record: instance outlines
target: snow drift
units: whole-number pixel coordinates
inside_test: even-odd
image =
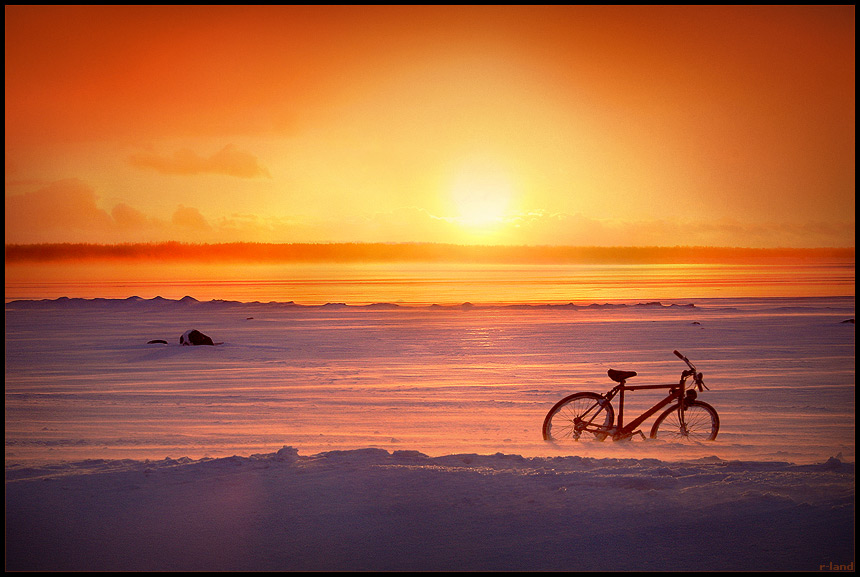
[[[502,454],[488,455],[465,454],[431,457],[414,451],[354,450],[303,456],[287,446],[276,453],[206,460],[118,461],[94,460],[51,467],[7,469],[6,570],[174,570],[443,571],[788,570],[819,570],[822,566],[853,563],[854,466],[833,458],[822,464],[802,466],[779,462],[734,462],[713,458],[673,463],[645,459],[533,458]]]

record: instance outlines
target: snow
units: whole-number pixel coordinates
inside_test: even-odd
[[[854,567],[854,327],[854,299],[702,299],[693,301],[541,306],[402,306],[394,304],[322,306],[135,298],[124,299],[63,299],[6,303],[6,570],[536,570],[813,570]],[[685,367],[671,352],[677,348],[703,371],[710,390],[699,395],[719,411],[722,426],[716,442],[692,444],[652,440],[554,445],[540,439],[541,420],[554,402],[573,391],[610,389],[606,369],[636,370],[632,385],[674,382]],[[194,326],[223,344],[213,347],[182,347],[177,337]],[[630,415],[656,399],[630,399]]]
[[[715,458],[673,464],[655,460],[467,454],[432,457],[416,452],[360,449],[303,456],[290,447],[275,453],[206,460],[88,461],[53,467],[7,470],[7,569],[52,570],[465,570],[817,570],[821,564],[853,562],[854,465],[832,460],[820,465],[725,461]]]

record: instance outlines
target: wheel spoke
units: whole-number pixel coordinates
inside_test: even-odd
[[[653,427],[651,437],[670,438],[693,441],[714,440],[719,428],[719,419],[715,410],[705,403],[697,402],[688,403],[682,415],[677,405],[669,409],[658,418]]]
[[[595,393],[577,393],[562,400],[551,409],[544,422],[543,429],[544,439],[556,441],[563,440],[579,440],[584,433],[594,436],[601,440],[606,437],[605,430],[610,427],[614,419],[614,414],[611,405],[599,406],[598,402],[603,398]]]

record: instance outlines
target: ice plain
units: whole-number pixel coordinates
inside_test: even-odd
[[[854,337],[854,299],[702,299],[694,301],[540,306],[400,306],[388,303],[364,306],[198,301],[191,299],[63,299],[6,303],[6,570],[817,570],[854,564]],[[671,353],[680,349],[703,371],[710,390],[701,395],[720,412],[721,430],[716,442],[696,445],[640,440],[555,446],[540,439],[540,424],[549,407],[568,392],[609,389],[608,368],[636,370],[641,384],[676,381],[683,366]],[[212,347],[180,347],[179,335],[194,327],[222,344]]]

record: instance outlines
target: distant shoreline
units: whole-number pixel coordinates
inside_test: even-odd
[[[825,262],[854,263],[855,247],[791,248],[757,248],[690,246],[658,247],[618,246],[614,247],[586,246],[539,246],[463,245],[432,243],[236,243],[202,244],[172,242],[152,243],[93,244],[75,243],[5,244],[5,262],[7,266],[18,264],[80,261],[102,262],[143,261],[147,262],[266,263],[380,263],[403,262],[497,264],[794,264]]]

